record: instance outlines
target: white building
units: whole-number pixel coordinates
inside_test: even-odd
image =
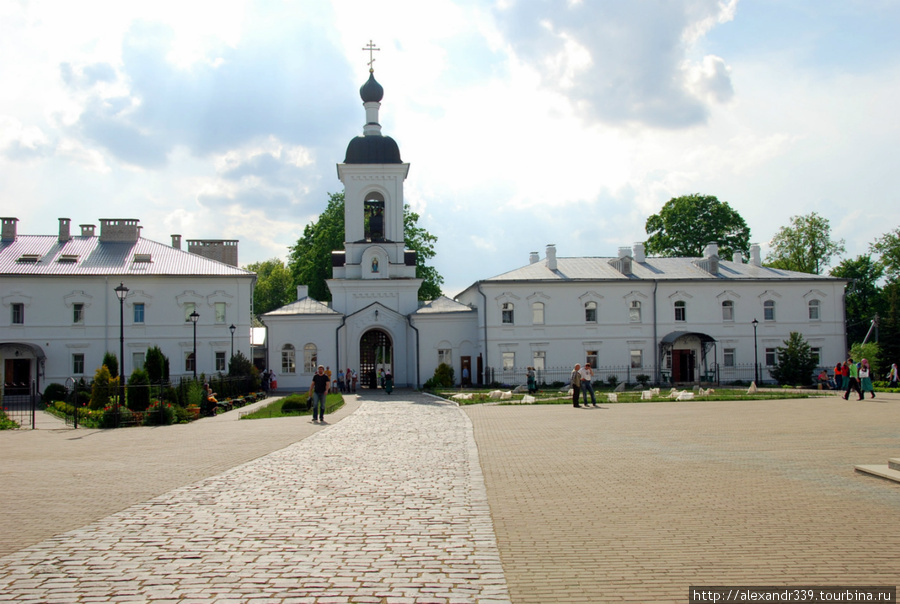
[[[620,249],[616,258],[557,258],[555,246],[548,246],[545,259],[532,252],[529,264],[504,274],[476,282],[452,300],[443,297],[420,307],[413,252],[403,249],[403,184],[410,166],[402,162],[396,141],[382,134],[377,118],[383,91],[371,74],[359,91],[367,114],[364,135],[353,139],[337,172],[345,188],[345,251],[333,253],[333,278],[327,282],[333,297],[331,306],[308,298],[305,286],[298,288],[298,301],[263,316],[270,332],[270,364],[279,372],[279,387],[306,389],[318,364],[329,366],[334,373],[349,366],[359,371],[363,385],[368,385],[376,368],[391,368],[397,385],[422,385],[442,361],[453,366],[457,381],[522,383],[527,365],[564,375],[574,364],[588,361],[629,381],[642,374],[661,382],[727,381],[752,378],[745,369],[759,363],[761,379],[770,380],[766,366],[774,363],[775,351],[793,330],[803,334],[825,366],[844,357],[844,280],[761,267],[758,245],[752,248],[750,258],[719,259],[716,243],[709,245],[703,258],[646,258],[642,244]]]
[[[17,233],[17,218],[2,218],[0,245],[0,354],[5,392],[12,393],[35,384],[40,392],[48,382],[64,383],[67,378],[92,378],[107,352],[120,356],[120,312],[124,344],[124,376],[143,364],[146,349],[157,345],[169,359],[171,376],[211,373],[226,371],[232,348],[250,357],[249,347],[252,293],[256,274],[237,268],[237,241],[188,241],[190,252],[181,250],[180,235],[173,235],[172,247],[140,237],[138,219],[101,219],[99,237],[93,225],[82,225],[80,235],[70,235],[70,219],[60,218],[58,235],[25,235]],[[120,284],[129,289],[121,306],[115,290]],[[189,316],[195,311],[199,316],[196,322],[196,360],[194,356],[194,325]]]

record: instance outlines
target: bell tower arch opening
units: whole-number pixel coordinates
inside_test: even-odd
[[[364,204],[364,233],[366,242],[383,242],[385,239],[385,200],[383,195],[378,192],[371,192],[365,195]]]
[[[393,347],[390,335],[382,329],[374,328],[365,332],[360,339],[359,348],[360,369],[359,373],[361,386],[365,388],[377,388],[379,384],[379,375],[381,370],[390,370],[393,375]]]

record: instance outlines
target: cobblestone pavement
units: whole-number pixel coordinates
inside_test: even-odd
[[[220,602],[286,603],[395,602],[509,602],[497,551],[470,422],[457,406],[414,395],[363,402],[356,412],[290,446],[211,477],[174,490],[76,530],[58,535],[0,559],[0,600],[19,602]]]
[[[881,395],[863,402],[826,398],[756,402],[685,402],[602,405],[601,409],[564,406],[472,406],[464,408],[473,421],[497,539],[513,603],[578,602],[687,602],[689,585],[849,585],[898,586],[900,576],[900,485],[854,472],[855,464],[886,464],[890,457],[900,457],[900,395]]]

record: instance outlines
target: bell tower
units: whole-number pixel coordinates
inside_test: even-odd
[[[422,280],[416,277],[416,253],[405,249],[403,184],[409,172],[409,164],[402,162],[398,145],[391,137],[383,135],[378,115],[385,89],[374,78],[372,51],[379,50],[370,42],[366,49],[370,52],[369,77],[359,90],[366,116],[362,136],[354,137],[348,145],[344,162],[337,165],[338,176],[344,186],[345,200],[345,251],[332,253],[332,279],[328,281],[335,310],[350,315],[376,301],[402,315],[406,315],[418,309],[418,290]]]

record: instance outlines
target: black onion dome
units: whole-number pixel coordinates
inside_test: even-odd
[[[381,102],[384,92],[383,87],[374,79],[374,74],[371,70],[368,81],[360,88],[360,95],[364,103],[367,102]]]
[[[344,164],[402,164],[398,145],[391,137],[378,135],[357,136],[351,140],[347,148]]]

